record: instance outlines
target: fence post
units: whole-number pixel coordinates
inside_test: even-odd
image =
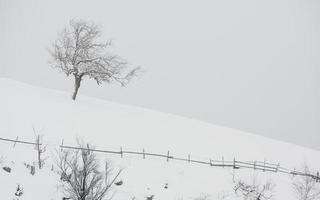
[[[87,144],[87,149],[89,155],[90,153],[90,147],[88,143]]]
[[[317,175],[316,182],[320,182],[319,172],[317,172]]]
[[[167,163],[169,161],[169,157],[170,151],[168,151],[167,154]]]
[[[223,169],[225,167],[224,160],[224,156],[222,156],[222,163]]]
[[[295,170],[296,172],[295,167],[292,173],[294,177],[296,174]]]
[[[233,168],[236,169],[236,161],[234,157],[233,162]]]
[[[213,166],[212,159],[210,159],[210,164],[209,162],[210,166]]]
[[[143,159],[145,159],[145,149],[143,147]]]
[[[278,172],[280,165],[280,163],[278,163],[276,167],[276,172]]]
[[[18,140],[18,136],[17,136],[13,146],[14,149],[15,147],[15,146]]]
[[[121,146],[120,148],[120,153],[122,159],[123,157],[123,151]]]
[[[265,172],[266,164],[266,159],[264,157],[264,163],[263,172]]]
[[[36,141],[35,144],[34,142],[35,146],[36,151],[39,147],[39,136],[40,135],[36,136]]]
[[[61,148],[61,152],[63,149],[64,139],[62,139],[61,146],[60,145]]]
[[[40,135],[38,135],[36,141],[36,148],[38,156],[38,164],[40,170],[42,167],[41,156],[40,141]]]
[[[188,154],[188,161],[190,164],[190,154]]]
[[[256,170],[256,161],[254,161],[254,170]]]

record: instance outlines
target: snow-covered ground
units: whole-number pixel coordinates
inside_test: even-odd
[[[320,152],[299,146],[278,141],[232,129],[213,125],[199,121],[169,114],[105,101],[80,95],[75,102],[71,100],[69,93],[36,87],[8,79],[0,78],[0,137],[14,139],[18,136],[20,140],[35,141],[33,129],[39,134],[44,135],[44,143],[48,145],[47,156],[51,157],[63,139],[65,145],[75,145],[76,137],[80,138],[99,149],[114,150],[119,151],[120,147],[129,151],[140,151],[144,149],[148,152],[166,154],[169,149],[172,156],[187,157],[189,153],[192,159],[206,160],[223,158],[227,160],[265,160],[289,168],[299,168],[303,163],[307,163],[311,168],[320,169],[320,162],[319,158]],[[167,163],[165,158],[155,158],[148,157],[144,159],[135,155],[126,155],[121,159],[119,155],[99,154],[101,160],[110,159],[116,168],[124,168],[121,178],[125,184],[115,187],[116,193],[115,199],[123,200],[135,198],[137,200],[144,199],[148,196],[154,195],[154,200],[167,199],[193,199],[200,196],[208,195],[210,199],[217,199],[225,194],[231,194],[227,199],[237,199],[233,194],[232,174],[249,179],[256,175],[262,182],[271,179],[276,185],[276,193],[274,199],[294,199],[291,183],[293,178],[286,174],[267,172],[260,172],[248,169],[241,169],[233,171],[233,169],[212,167],[203,165],[171,160]],[[0,158],[3,157],[1,167],[8,166],[12,168],[11,174],[0,168],[0,177],[1,199],[13,199],[17,184],[21,184],[24,189],[24,195],[19,199],[48,199],[52,200],[61,199],[62,195],[57,187],[59,178],[52,170],[53,161],[49,158],[43,170],[37,170],[33,177],[23,163],[31,164],[36,161],[36,152],[33,146],[20,144],[16,144],[14,148],[12,143],[0,141]],[[168,183],[168,189],[163,187]]]

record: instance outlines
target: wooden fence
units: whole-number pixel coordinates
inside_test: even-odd
[[[160,154],[147,152],[143,148],[141,152],[133,151],[127,151],[120,147],[119,151],[106,150],[91,148],[89,146],[85,147],[81,147],[64,145],[62,139],[62,144],[58,145],[60,149],[86,150],[100,153],[115,154],[120,155],[122,159],[125,154],[130,155],[140,155],[144,160],[147,156],[150,157],[160,157],[164,158],[168,162],[171,160],[184,161],[190,163],[194,163],[199,164],[208,165],[212,167],[221,167],[237,169],[245,168],[249,169],[258,170],[265,172],[283,173],[293,175],[310,177],[316,180],[316,182],[320,183],[320,177],[319,172],[313,174],[309,173],[301,172],[294,169],[292,170],[280,166],[280,163],[271,163],[264,161],[240,161],[235,159],[231,160],[225,160],[223,156],[220,160],[215,160],[211,159],[205,160],[195,160],[191,158],[190,154],[186,157],[180,157],[171,155],[169,150],[166,154]],[[13,146],[14,148],[17,143],[28,145],[33,145],[37,147],[41,146],[40,140],[38,139],[34,142],[19,140],[18,136],[16,139],[0,138],[0,141],[10,142],[14,143]]]

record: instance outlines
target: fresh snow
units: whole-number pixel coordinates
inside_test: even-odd
[[[169,149],[171,155],[187,158],[189,153],[192,159],[202,160],[217,159],[233,160],[254,161],[254,160],[272,162],[291,169],[301,167],[305,162],[313,169],[320,169],[319,152],[314,150],[236,130],[174,115],[126,105],[119,104],[79,95],[77,101],[72,101],[69,93],[36,87],[8,79],[0,78],[0,137],[14,139],[18,136],[20,140],[35,141],[33,129],[39,134],[44,134],[44,143],[49,145],[46,155],[51,157],[63,139],[65,145],[74,145],[77,137],[93,145],[99,149],[119,151],[121,146],[124,150],[146,152],[166,154]],[[217,199],[224,194],[232,194],[232,174],[249,179],[253,176],[257,176],[261,181],[272,179],[276,186],[276,194],[274,199],[294,199],[291,186],[292,176],[280,173],[260,172],[248,169],[235,170],[228,168],[222,168],[171,160],[167,162],[165,158],[148,157],[144,159],[137,155],[126,155],[121,159],[119,155],[106,154],[98,153],[102,161],[107,159],[113,162],[115,168],[124,168],[121,178],[125,183],[121,186],[115,186],[114,190],[116,194],[114,199],[122,200],[135,198],[136,200],[145,199],[150,195],[154,195],[154,200],[163,199],[193,199],[202,195],[209,195],[209,199]],[[55,200],[61,199],[62,195],[57,186],[59,178],[51,169],[54,160],[48,158],[44,169],[37,171],[33,177],[23,163],[31,164],[36,161],[36,152],[33,145],[16,144],[13,149],[13,143],[0,141],[0,162],[2,157],[1,167],[8,166],[12,168],[12,172],[8,173],[0,168],[0,177],[1,199],[14,199],[14,193],[18,183],[24,188],[24,193],[20,200],[50,199]],[[240,199],[232,195],[225,199]],[[163,188],[167,182],[168,189]]]

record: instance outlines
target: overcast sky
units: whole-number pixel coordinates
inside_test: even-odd
[[[57,36],[58,32],[74,17],[95,21],[103,27],[103,37],[114,39],[115,51],[135,66],[142,66],[146,72],[127,87],[123,89],[117,85],[105,85],[97,87],[93,81],[85,81],[80,89],[79,93],[112,101],[139,106],[161,111],[168,112],[250,132],[320,150],[320,38],[320,0],[263,0],[185,1],[162,0],[158,1],[106,1],[56,0],[52,1],[0,0],[0,75],[35,85],[67,91],[71,93],[74,82],[48,66],[49,55],[46,50]]]

